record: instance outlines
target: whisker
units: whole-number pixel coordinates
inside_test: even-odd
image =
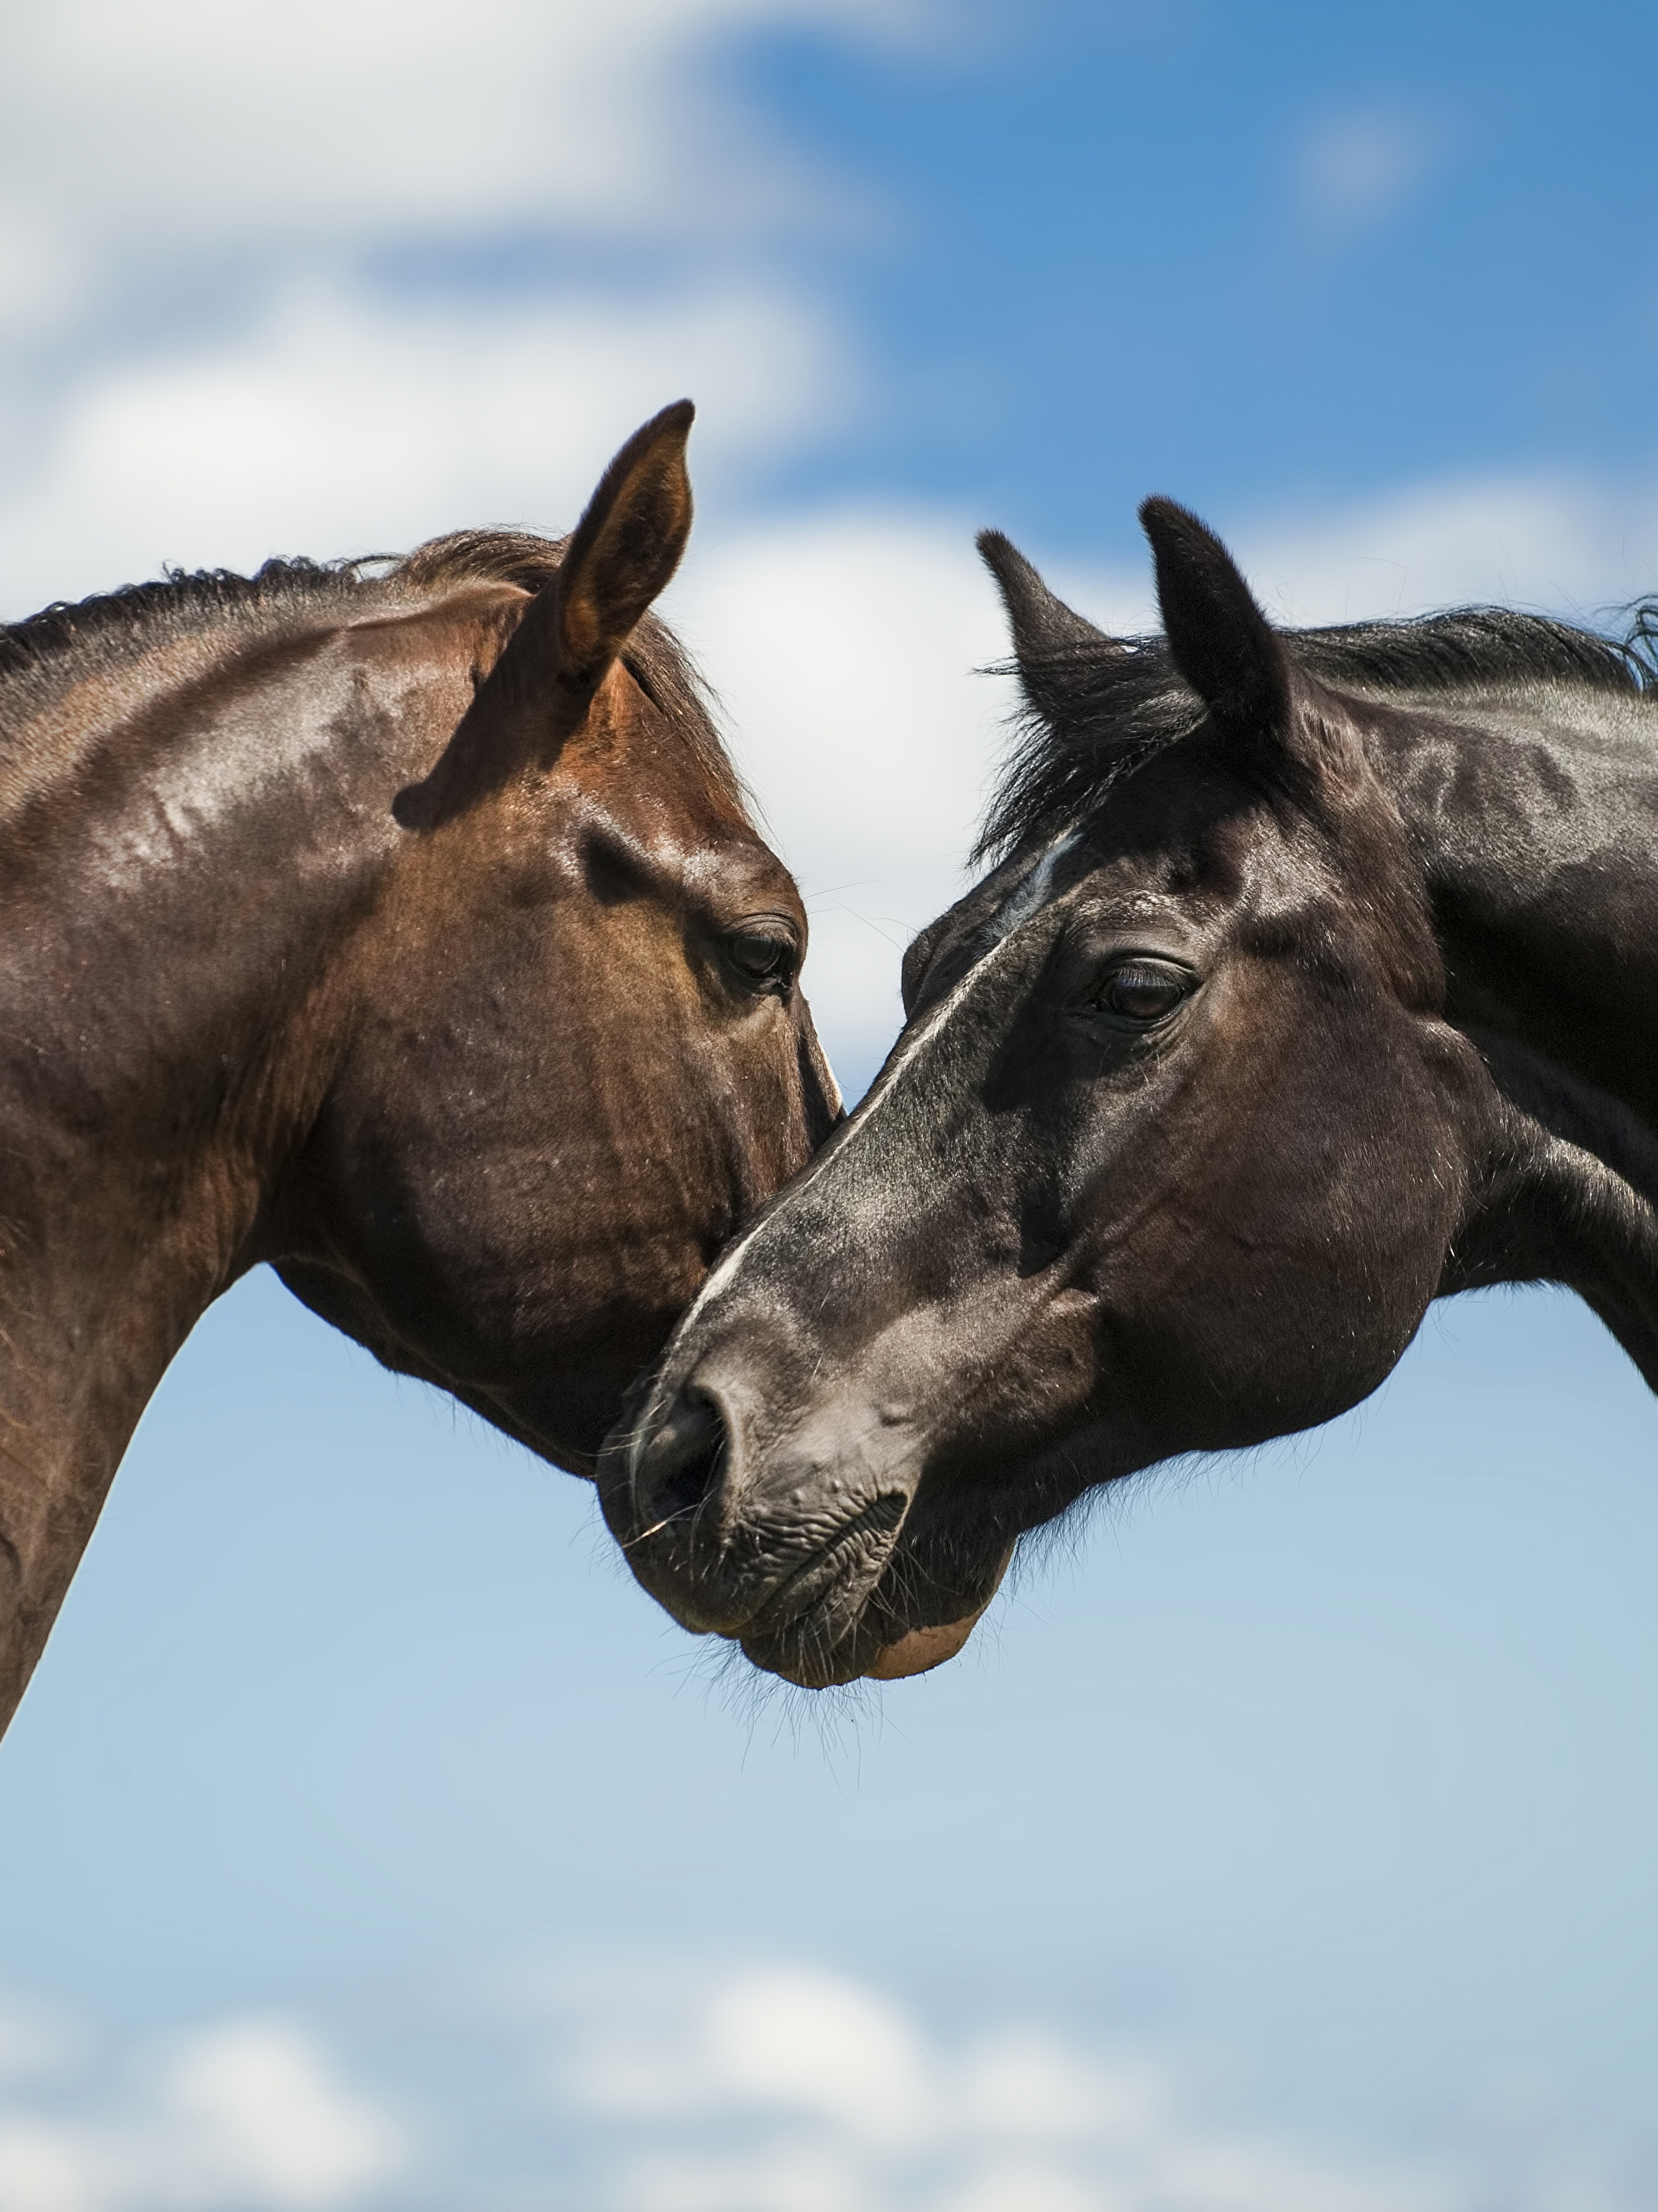
[[[689,1514],[694,1516],[700,1509],[701,1500],[698,1504],[682,1508],[649,1527],[620,1545],[619,1548],[625,1553],[683,1518]]]

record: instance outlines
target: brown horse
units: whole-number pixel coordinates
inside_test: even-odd
[[[1219,541],[1180,507],[1146,505],[1167,641],[1109,639],[1057,601],[1005,539],[982,541],[1009,610],[1029,721],[986,839],[1000,866],[911,946],[904,970],[908,1025],[861,1109],[719,1266],[677,1335],[638,1421],[606,1456],[605,1510],[641,1578],[689,1626],[739,1637],[756,1660],[810,1685],[929,1665],[960,1645],[1020,1536],[1091,1489],[1177,1454],[1248,1444],[1330,1419],[1388,1374],[1435,1296],[1498,1281],[1555,1279],[1581,1291],[1658,1388],[1658,696],[1650,611],[1625,647],[1563,624],[1491,610],[1299,635],[1272,630]]]
[[[258,1261],[391,1367],[440,1385],[537,1453],[587,1474],[629,1379],[657,1350],[721,1244],[832,1127],[839,1105],[796,981],[806,926],[793,883],[755,831],[685,658],[648,609],[679,561],[691,515],[684,402],[646,425],[616,459],[569,540],[475,532],[434,541],[375,577],[355,567],[271,562],[255,577],[187,576],[47,611],[0,634],[0,1711],[8,1718],[37,1659],[137,1419],[168,1362],[208,1304]]]

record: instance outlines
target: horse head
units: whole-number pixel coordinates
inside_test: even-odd
[[[1381,704],[1321,679],[1268,623],[1222,544],[1184,509],[1155,500],[1141,511],[1153,551],[1167,645],[1108,639],[1056,599],[1005,538],[981,540],[1011,617],[1030,735],[997,820],[1001,865],[912,945],[904,966],[907,1028],[859,1109],[719,1265],[601,1469],[606,1512],[639,1577],[689,1626],[739,1638],[756,1662],[807,1685],[919,1670],[955,1651],[995,1589],[1016,1540],[1094,1487],[1176,1455],[1249,1444],[1327,1419],[1366,1396],[1392,1369],[1438,1291],[1510,1275],[1564,1272],[1559,1224],[1595,1217],[1603,1310],[1618,1303],[1606,1239],[1650,1237],[1649,1209],[1509,1103],[1468,1036],[1446,1019],[1446,975],[1418,847],[1371,759]]]
[[[657,1352],[721,1245],[830,1130],[840,1106],[798,984],[806,923],[795,884],[755,830],[688,660],[650,610],[683,550],[691,516],[685,403],[648,422],[616,457],[568,542],[488,531],[440,538],[376,575],[360,564],[270,563],[254,577],[180,576],[44,613],[0,634],[0,1721],[22,1690],[146,1397],[205,1305],[258,1261],[391,1366],[440,1386],[550,1460],[589,1473],[632,1375]]]

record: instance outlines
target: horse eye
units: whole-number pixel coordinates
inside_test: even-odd
[[[1134,961],[1117,969],[1107,979],[1096,1002],[1101,1010],[1138,1025],[1151,1025],[1171,1014],[1192,989],[1193,978],[1185,971],[1169,964],[1149,961]]]
[[[749,930],[734,933],[726,940],[731,962],[745,981],[757,986],[786,987],[792,980],[796,949],[792,939],[780,934]]]

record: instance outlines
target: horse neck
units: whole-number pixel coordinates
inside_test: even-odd
[[[1422,867],[1448,975],[1448,1016],[1521,1080],[1576,1096],[1578,1121],[1635,1119],[1625,1137],[1644,1152],[1658,1131],[1658,708],[1641,698],[1561,687],[1515,698],[1380,712],[1371,726],[1372,752],[1394,793]]]
[[[0,1724],[23,1686],[144,1402],[202,1310],[252,1261],[272,1182],[325,1086],[345,1009],[332,1002],[337,955],[373,902],[397,835],[390,808],[397,790],[427,770],[471,697],[470,655],[410,622],[270,641],[228,641],[225,667],[180,687],[137,666],[118,684],[118,712],[62,774],[0,828],[0,1581],[10,1571],[12,1604],[0,1601]]]

